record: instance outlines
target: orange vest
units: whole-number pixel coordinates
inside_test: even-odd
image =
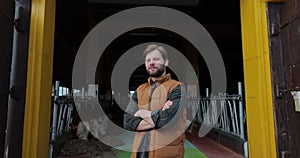
[[[171,128],[162,130],[158,129],[158,130],[154,129],[150,131],[149,154],[149,158],[184,158],[184,141],[185,137],[184,133],[186,120],[186,111],[184,110],[183,114],[178,119],[175,124]],[[137,91],[138,107],[139,109],[154,110],[158,110],[162,109],[167,100],[168,94],[181,83],[171,79],[170,73],[155,81],[157,87],[152,93],[151,101],[150,103],[151,88],[150,81],[149,77],[148,82],[138,87]],[[137,152],[141,143],[146,132],[137,132],[134,141],[132,150]],[[131,158],[136,158],[136,152],[132,152]],[[170,135],[174,135],[171,140]]]

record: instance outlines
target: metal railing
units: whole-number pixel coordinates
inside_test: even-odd
[[[60,82],[56,81],[54,97],[54,102],[52,116],[52,123],[50,131],[51,133],[51,140],[53,140],[62,135],[64,132],[72,130],[71,129],[71,125],[73,117],[72,116],[75,106],[73,97],[65,95],[66,96],[61,96],[60,92],[62,88],[59,87],[59,83]]]
[[[243,102],[242,85],[239,81],[238,86],[238,94],[231,95],[227,94],[209,95],[209,91],[210,90],[206,89],[206,96],[202,98],[201,97],[188,99],[188,103],[189,107],[197,107],[196,120],[200,124],[204,123],[204,118],[206,117],[205,123],[210,124],[208,125],[213,125],[215,129],[218,129],[230,134],[240,137],[241,139],[245,139],[244,125],[246,117]]]

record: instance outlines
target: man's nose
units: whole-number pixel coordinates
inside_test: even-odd
[[[150,65],[155,63],[153,59],[152,58],[149,62]]]
[[[148,65],[149,67],[154,66],[154,63],[149,63]]]

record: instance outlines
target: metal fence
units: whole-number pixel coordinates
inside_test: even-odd
[[[59,87],[59,82],[57,81],[55,86],[54,97],[54,102],[52,114],[52,123],[50,131],[51,133],[51,140],[53,140],[60,136],[66,131],[70,131],[71,129],[71,125],[73,117],[72,117],[75,106],[73,97],[67,95],[67,93],[66,93],[63,95],[60,93],[62,88]]]
[[[194,107],[196,110],[196,121],[201,124],[205,122],[210,125],[214,126],[215,129],[218,129],[230,134],[240,137],[241,139],[245,139],[245,131],[244,127],[246,116],[243,101],[242,89],[242,85],[239,81],[238,86],[238,94],[232,94],[234,95],[227,94],[209,95],[209,91],[210,90],[206,89],[206,96],[204,97],[192,98],[188,99],[188,103],[189,107]]]

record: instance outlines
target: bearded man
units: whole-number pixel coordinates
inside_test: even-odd
[[[183,95],[184,93],[183,84],[175,80],[171,79],[171,75],[166,73],[166,68],[169,63],[168,55],[165,49],[161,46],[154,44],[149,44],[145,50],[143,55],[145,59],[145,66],[149,75],[148,82],[140,85],[132,96],[124,115],[124,128],[131,131],[136,131],[136,135],[135,135],[131,158],[184,158],[184,142],[185,136],[184,134],[186,122],[186,111],[182,104]]]

